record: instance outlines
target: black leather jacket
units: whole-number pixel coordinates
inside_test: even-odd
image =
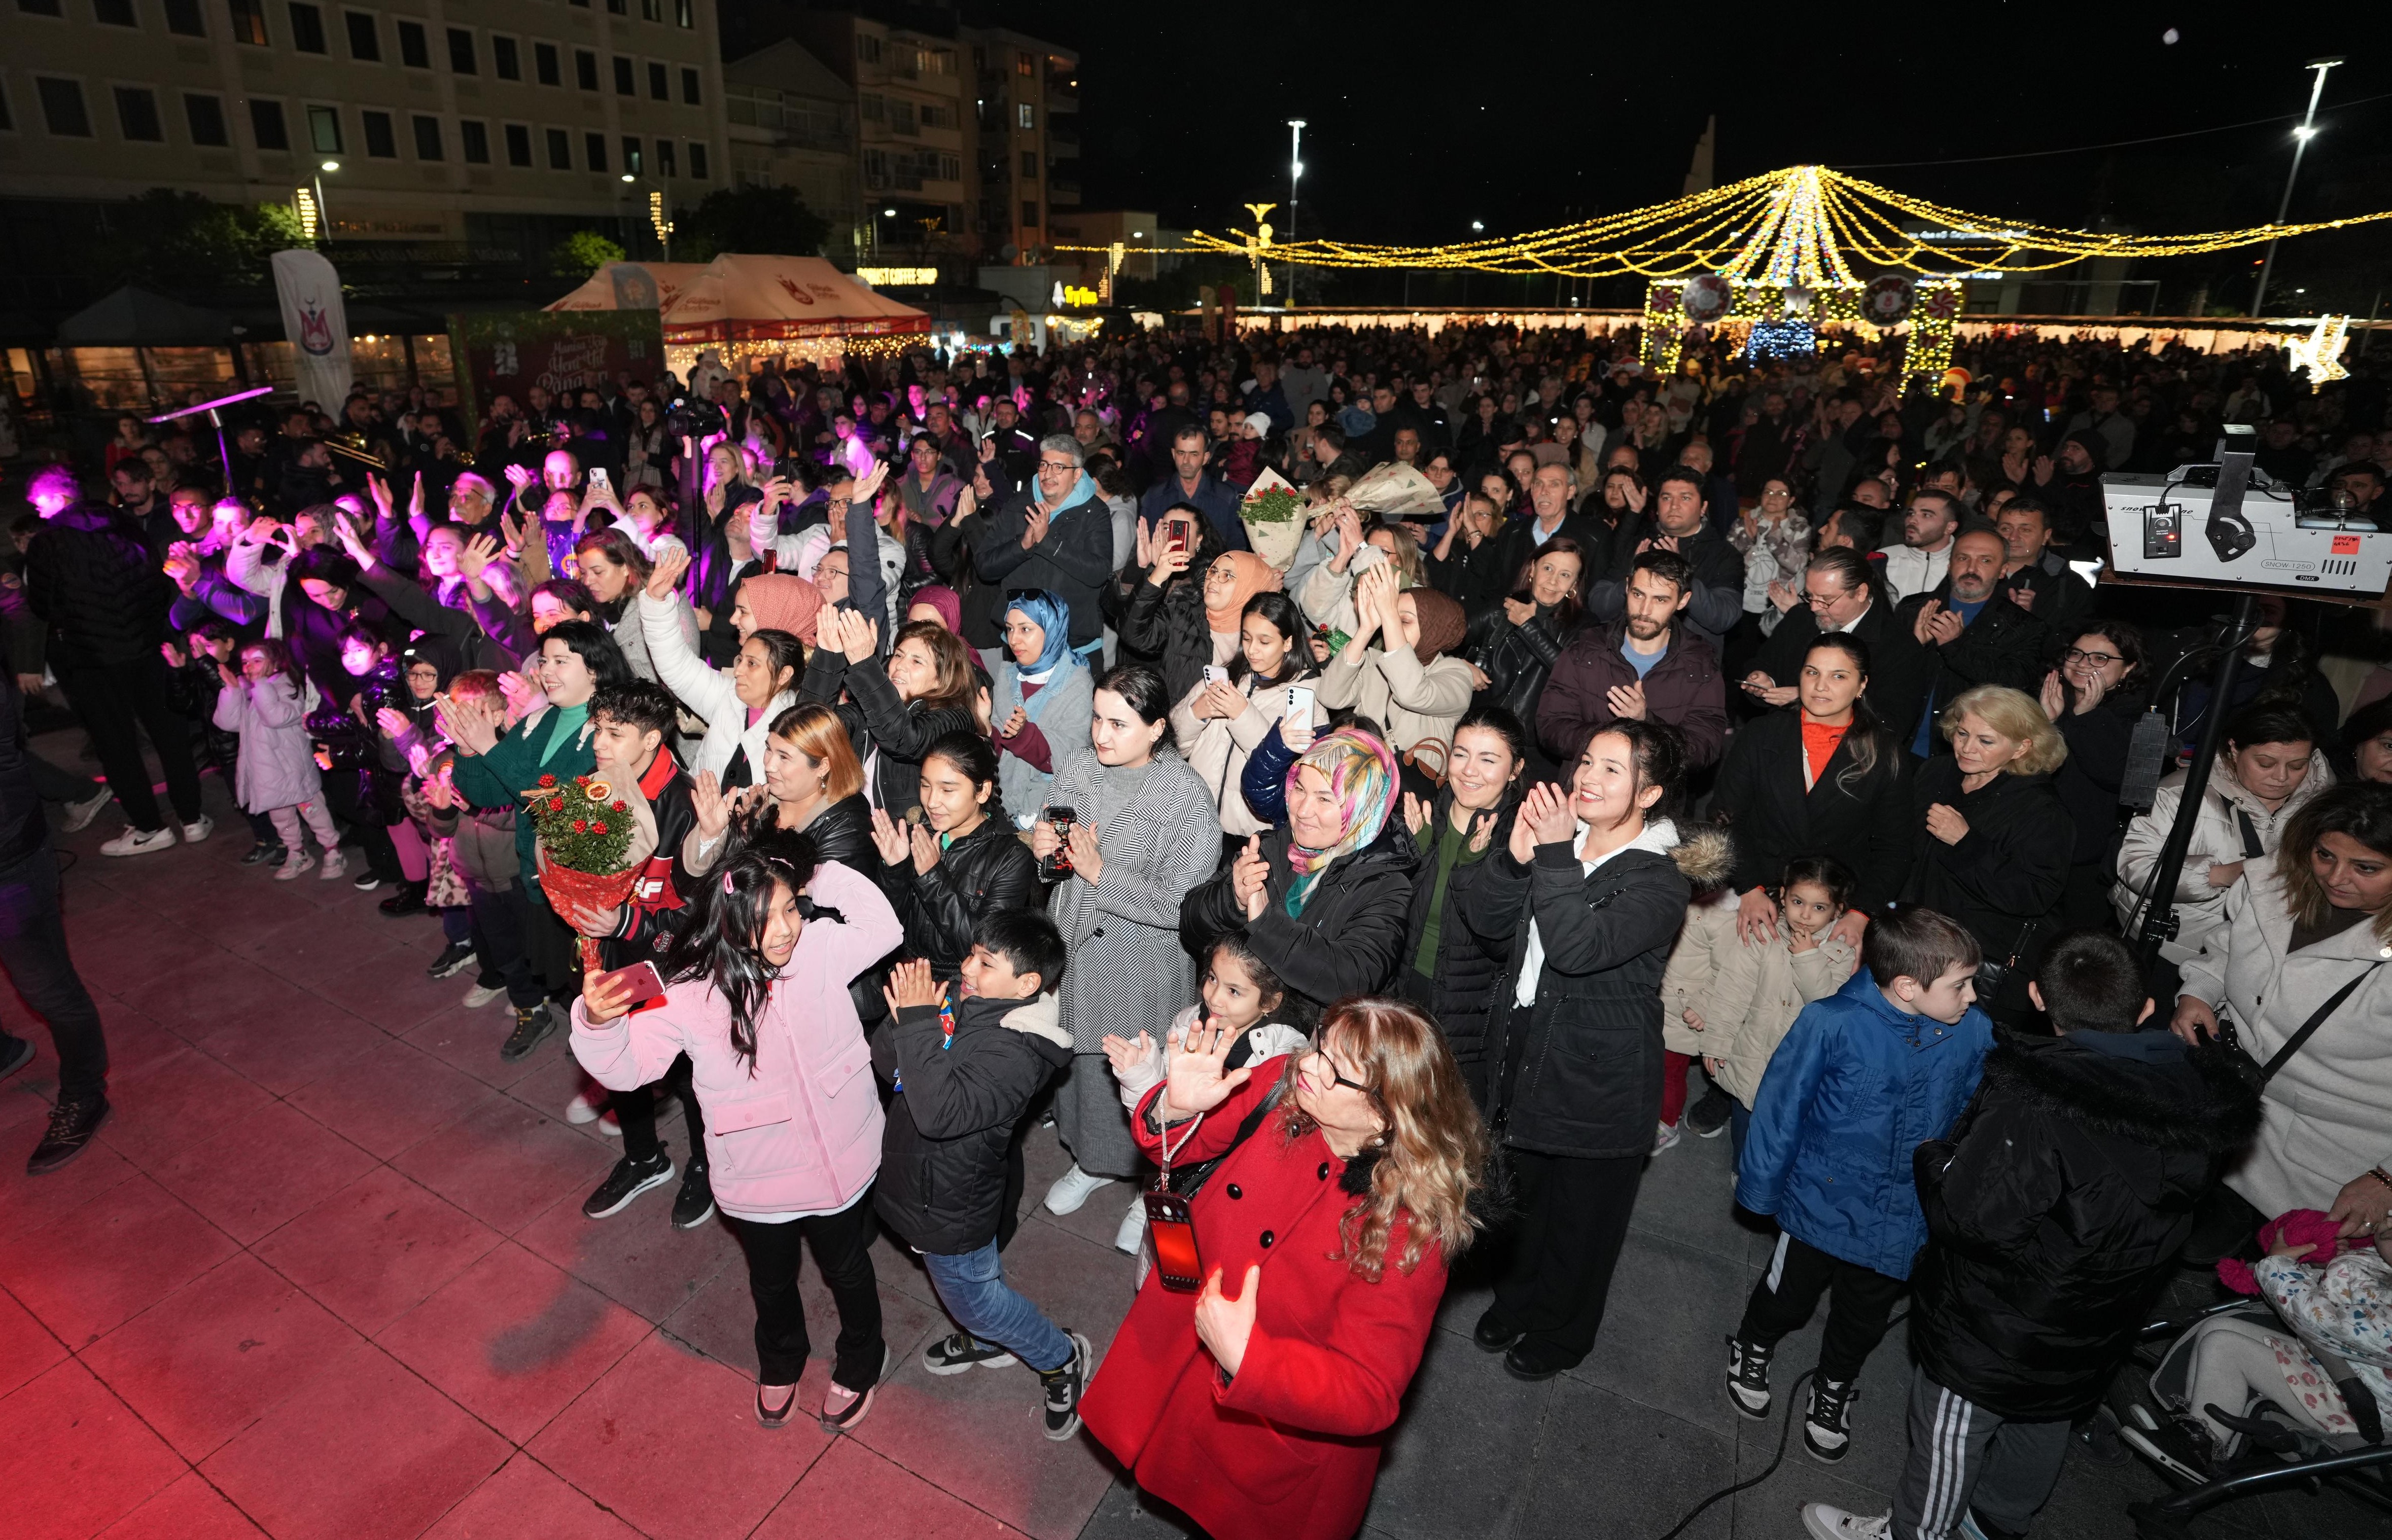
[[[1561,654],[1564,637],[1551,609],[1542,607],[1523,625],[1513,624],[1505,608],[1500,602],[1474,618],[1465,636],[1462,655],[1487,675],[1489,683],[1474,698],[1473,706],[1500,705],[1512,712],[1524,723],[1534,724],[1539,702],[1553,665]]]
[[[1035,859],[1008,822],[993,817],[949,846],[928,872],[916,872],[911,862],[886,869],[881,883],[904,928],[906,955],[926,958],[938,980],[954,981],[972,946],[972,931],[982,916],[994,911],[1036,907],[1042,902]]]

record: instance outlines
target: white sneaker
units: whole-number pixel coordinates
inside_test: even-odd
[[[570,1125],[583,1125],[597,1119],[608,1098],[608,1093],[586,1084],[567,1104],[565,1116]]]
[[[1682,1132],[1678,1124],[1663,1122],[1658,1125],[1657,1138],[1652,1152],[1657,1155],[1679,1143],[1682,1137]]]
[[[1813,1503],[1802,1506],[1800,1515],[1805,1530],[1814,1540],[1884,1540],[1890,1533],[1890,1515],[1863,1516],[1823,1503]]]
[[[195,821],[181,825],[183,842],[187,844],[196,844],[205,841],[212,833],[214,826],[214,821],[210,816],[202,814]]]
[[[1120,1225],[1113,1243],[1116,1249],[1126,1254],[1141,1254],[1148,1225],[1148,1217],[1142,1193],[1135,1197]]]
[[[101,783],[87,800],[66,804],[62,827],[66,833],[77,832],[88,826],[110,805],[113,795],[107,785]]]
[[[324,855],[318,880],[327,881],[336,880],[346,874],[345,859],[337,848]]]
[[[1111,1183],[1112,1179],[1086,1173],[1075,1164],[1050,1186],[1043,1203],[1048,1211],[1057,1215],[1067,1215],[1077,1211],[1095,1192]]]
[[[176,844],[175,831],[166,826],[146,833],[129,826],[118,836],[99,846],[100,854],[112,857],[127,857],[160,850]]]
[[[277,881],[291,881],[317,865],[317,859],[303,849],[292,849],[284,861],[276,871],[274,876]]]
[[[463,1000],[463,1005],[470,1009],[484,1007],[505,994],[504,987],[486,988],[477,983],[470,988]]]

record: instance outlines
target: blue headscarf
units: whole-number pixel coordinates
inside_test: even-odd
[[[1006,614],[1018,612],[1041,628],[1044,634],[1044,649],[1034,664],[1026,667],[1018,666],[1018,673],[1044,678],[1067,659],[1085,666],[1085,662],[1073,653],[1069,642],[1070,611],[1062,599],[1047,589],[1008,595]]]

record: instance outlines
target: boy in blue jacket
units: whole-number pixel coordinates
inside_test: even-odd
[[[1760,1419],[1770,1412],[1769,1364],[1777,1341],[1807,1322],[1823,1293],[1833,1293],[1804,1423],[1805,1447],[1822,1462],[1840,1461],[1849,1449],[1848,1411],[1861,1366],[1881,1339],[1928,1230],[1913,1180],[1913,1151],[1922,1143],[1944,1138],[1974,1094],[1993,1036],[1989,1018],[1973,1005],[1980,946],[1964,927],[1934,911],[1906,906],[1879,915],[1866,930],[1861,969],[1836,995],[1806,1005],[1776,1049],[1762,1081],[1739,1163],[1737,1201],[1753,1213],[1776,1216],[1782,1235],[1729,1345],[1728,1391],[1740,1413]]]

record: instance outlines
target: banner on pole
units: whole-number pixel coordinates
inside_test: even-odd
[[[338,419],[355,380],[351,343],[338,276],[332,265],[314,250],[289,250],[273,253],[271,265],[287,336],[293,347],[298,398]]]

